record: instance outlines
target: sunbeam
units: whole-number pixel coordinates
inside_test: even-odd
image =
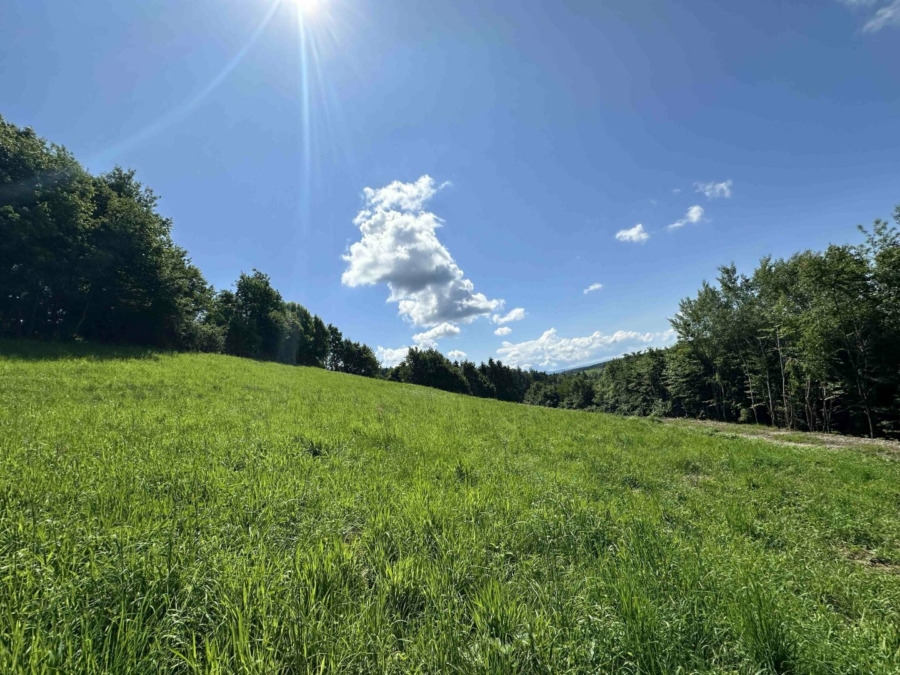
[[[262,18],[253,31],[248,41],[213,79],[193,97],[170,112],[165,114],[127,139],[100,153],[102,159],[111,160],[144,141],[156,135],[187,115],[195,108],[230,75],[260,38],[282,3],[282,0],[273,0]]]
[[[299,77],[299,90],[300,182],[298,193],[298,234],[304,242],[311,236],[312,212],[311,203],[316,176],[322,160],[320,155],[323,144],[334,152],[335,144],[331,106],[326,92],[326,80],[323,74],[320,53],[322,43],[336,43],[334,26],[337,22],[335,17],[336,3],[323,0],[293,0],[296,10],[297,46]],[[295,246],[299,256],[294,265],[301,264],[304,268],[308,265],[305,246]],[[327,139],[321,139],[323,132],[330,137],[330,146]]]
[[[323,139],[319,138],[324,131],[331,138],[325,139],[325,143],[337,156],[334,123],[341,118],[335,102],[331,101],[328,95],[327,79],[323,72],[321,52],[323,43],[337,42],[335,29],[336,17],[334,13],[337,3],[324,0],[297,0],[297,40],[299,56],[302,154],[303,182],[301,193],[305,211],[311,192],[315,165],[320,159],[317,155],[323,144]],[[308,225],[308,219],[304,218],[303,231]]]

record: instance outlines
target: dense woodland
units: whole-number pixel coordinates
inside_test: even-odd
[[[597,373],[553,377],[532,387],[525,400],[542,405],[598,410],[629,415],[680,416],[772,425],[784,428],[874,436],[900,436],[900,232],[885,221],[877,221],[860,245],[830,246],[825,252],[803,252],[786,260],[765,258],[751,275],[740,274],[733,266],[721,267],[716,285],[705,283],[695,297],[683,300],[672,324],[678,335],[678,344],[664,350],[651,350],[612,361]],[[900,226],[900,206],[893,217]]]
[[[240,275],[233,290],[216,291],[171,237],[172,222],[156,212],[157,197],[136,180],[134,172],[118,169],[93,177],[63,148],[49,144],[31,131],[0,120],[0,336],[49,340],[87,340],[185,350],[209,351],[372,376],[380,371],[372,349],[344,338],[339,330],[295,303],[285,302],[266,275],[258,271]]]
[[[721,268],[717,285],[704,284],[696,297],[684,300],[672,324],[680,338],[674,347],[629,355],[592,372],[554,375],[512,368],[491,359],[487,363],[451,362],[435,349],[412,349],[397,368],[381,369],[370,347],[344,338],[340,331],[296,303],[285,301],[262,271],[241,274],[233,289],[215,290],[171,237],[172,222],[156,212],[157,196],[120,167],[99,176],[90,175],[67,150],[0,119],[0,337],[92,341],[222,353],[393,380],[505,401],[633,415],[681,416],[776,425],[784,428],[900,436],[900,233],[886,222],[877,220],[861,245],[830,246],[826,252],[804,252],[786,260],[764,259],[750,277],[732,267]],[[894,218],[900,226],[900,206]]]
[[[425,349],[411,348],[403,362],[396,367],[385,371],[385,376],[394,381],[423,385],[483,398],[492,398],[512,402],[525,402],[527,393],[533,384],[550,377],[544,373],[512,368],[492,359],[477,366],[471,361],[452,362],[435,349]]]
[[[0,119],[0,337],[51,340],[84,340],[226,354],[419,384],[475,395],[522,402],[531,376],[493,361],[478,367],[471,363],[453,364],[435,350],[411,350],[405,362],[395,369],[381,369],[370,347],[344,338],[340,330],[298,304],[285,301],[263,272],[242,273],[231,290],[215,290],[171,237],[173,223],[156,212],[158,197],[135,179],[135,173],[118,168],[98,176],[90,175],[65,148],[48,143],[31,129],[18,127]]]

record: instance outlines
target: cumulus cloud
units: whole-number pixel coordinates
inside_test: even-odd
[[[420,345],[426,347],[435,347],[438,340],[449,337],[454,337],[459,335],[461,331],[459,327],[448,322],[445,322],[427,331],[413,335],[412,339]]]
[[[603,284],[599,283],[594,283],[589,286],[583,290],[583,294],[588,294],[592,292],[600,290],[603,288]]]
[[[458,360],[465,359],[467,355],[465,352],[458,350],[452,350],[447,355],[450,359],[454,360]]]
[[[649,233],[644,228],[642,224],[636,224],[633,228],[620,230],[615,236],[618,241],[638,243],[645,243],[650,237]]]
[[[698,205],[690,207],[684,217],[680,220],[667,226],[669,230],[679,229],[680,228],[687,224],[694,224],[698,223],[702,220],[704,213],[704,209]]]
[[[395,349],[389,349],[378,346],[376,350],[376,357],[383,367],[394,367],[400,364],[405,358],[410,348],[405,346]]]
[[[364,188],[363,192],[368,206],[388,210],[394,210],[418,212],[422,210],[425,204],[429,200],[441,189],[450,183],[445,183],[437,187],[431,176],[425,175],[413,183],[404,183],[400,181],[396,181],[381,189]]]
[[[697,192],[704,194],[708,199],[729,198],[732,196],[732,190],[733,180],[727,180],[720,183],[711,182],[705,183],[698,182],[693,184]]]
[[[900,26],[900,0],[839,0],[844,4],[854,9],[865,10],[869,17],[863,27],[863,31],[869,33],[876,32],[891,25]],[[871,9],[877,7],[876,11],[872,14],[868,14]]]
[[[524,319],[526,314],[524,308],[516,308],[504,315],[494,314],[491,319],[493,323],[502,325],[508,323]]]
[[[435,232],[442,224],[435,214],[423,210],[425,204],[441,188],[427,175],[412,183],[395,182],[381,189],[365,188],[365,207],[354,220],[362,235],[361,240],[353,244],[343,259],[349,264],[342,276],[342,284],[353,287],[385,283],[390,291],[388,302],[398,302],[399,314],[416,326],[430,327],[449,322],[468,322],[502,308],[503,300],[492,300],[474,290],[474,284],[466,278],[446,247],[440,242]]]
[[[558,335],[555,329],[551,328],[542,334],[538,339],[514,344],[506,341],[497,352],[509,365],[536,364],[542,368],[552,368],[562,365],[585,363],[615,349],[620,350],[624,347],[639,348],[655,342],[661,343],[671,340],[670,330],[660,333],[641,333],[633,331],[619,331],[611,335],[606,335],[598,331],[586,337],[563,338]]]
[[[506,326],[502,326],[495,330],[494,334],[498,336],[505,336],[510,334],[513,332],[512,329]]]

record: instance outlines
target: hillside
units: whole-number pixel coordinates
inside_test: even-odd
[[[0,672],[130,673],[487,672],[823,672],[896,673],[900,666],[900,463],[875,451],[796,447],[644,420],[515,405],[348,375],[228,357],[0,341]]]
[[[563,375],[574,375],[582,373],[592,373],[596,374],[602,371],[613,359],[584,366],[578,367],[560,371],[556,374]]]

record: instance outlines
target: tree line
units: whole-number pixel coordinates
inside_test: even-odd
[[[294,302],[286,301],[263,272],[242,273],[232,289],[215,290],[171,236],[173,222],[157,213],[158,196],[137,180],[134,171],[117,168],[98,176],[91,175],[65,148],[44,141],[31,128],[21,128],[0,119],[0,337],[52,340],[84,340],[226,354],[399,381],[484,397],[520,402],[538,374],[512,369],[490,359],[488,364],[452,363],[434,349],[411,349],[404,362],[394,369],[381,368],[370,347],[344,338],[340,330]]]
[[[156,211],[158,198],[129,171],[118,168],[95,177],[85,170],[68,151],[37,136],[31,128],[20,128],[0,119],[0,337],[64,340],[77,339],[219,353],[310,366],[373,377],[379,374],[379,363],[370,347],[344,338],[341,332],[298,304],[285,301],[261,271],[240,275],[233,290],[216,291],[171,236],[172,222]]]
[[[490,358],[487,363],[451,361],[434,349],[411,349],[401,365],[383,370],[369,346],[353,341],[297,303],[285,301],[263,272],[242,273],[231,290],[215,290],[171,237],[172,221],[157,213],[157,195],[137,181],[134,172],[118,168],[97,176],[89,174],[67,150],[0,119],[0,337],[95,341],[221,353],[314,367],[426,386],[474,396],[536,405],[636,415],[678,416],[766,424],[790,429],[900,436],[900,232],[888,222],[877,220],[860,245],[829,246],[825,252],[802,252],[788,259],[765,258],[748,277],[732,266],[721,267],[716,284],[704,283],[696,296],[682,301],[671,323],[679,338],[674,347],[628,355],[594,372],[554,375],[510,367]],[[900,226],[900,206],[893,217]]]
[[[684,299],[671,323],[679,338],[675,345],[665,350],[653,349],[611,361],[595,374],[552,376],[531,386],[525,401],[539,405],[596,410],[628,415],[676,416],[770,425],[782,428],[874,436],[900,436],[900,231],[888,222],[878,219],[870,230],[859,227],[865,238],[860,245],[831,245],[823,252],[806,251],[785,259],[764,258],[750,276],[739,273],[733,265],[720,268],[716,284],[704,283],[695,297]],[[900,227],[900,205],[894,212],[894,221]]]
[[[479,365],[467,360],[453,362],[433,348],[422,349],[410,348],[404,360],[396,367],[384,370],[384,378],[394,381],[431,387],[455,393],[519,403],[525,402],[527,393],[533,384],[548,377],[545,373],[511,367],[493,359]]]

